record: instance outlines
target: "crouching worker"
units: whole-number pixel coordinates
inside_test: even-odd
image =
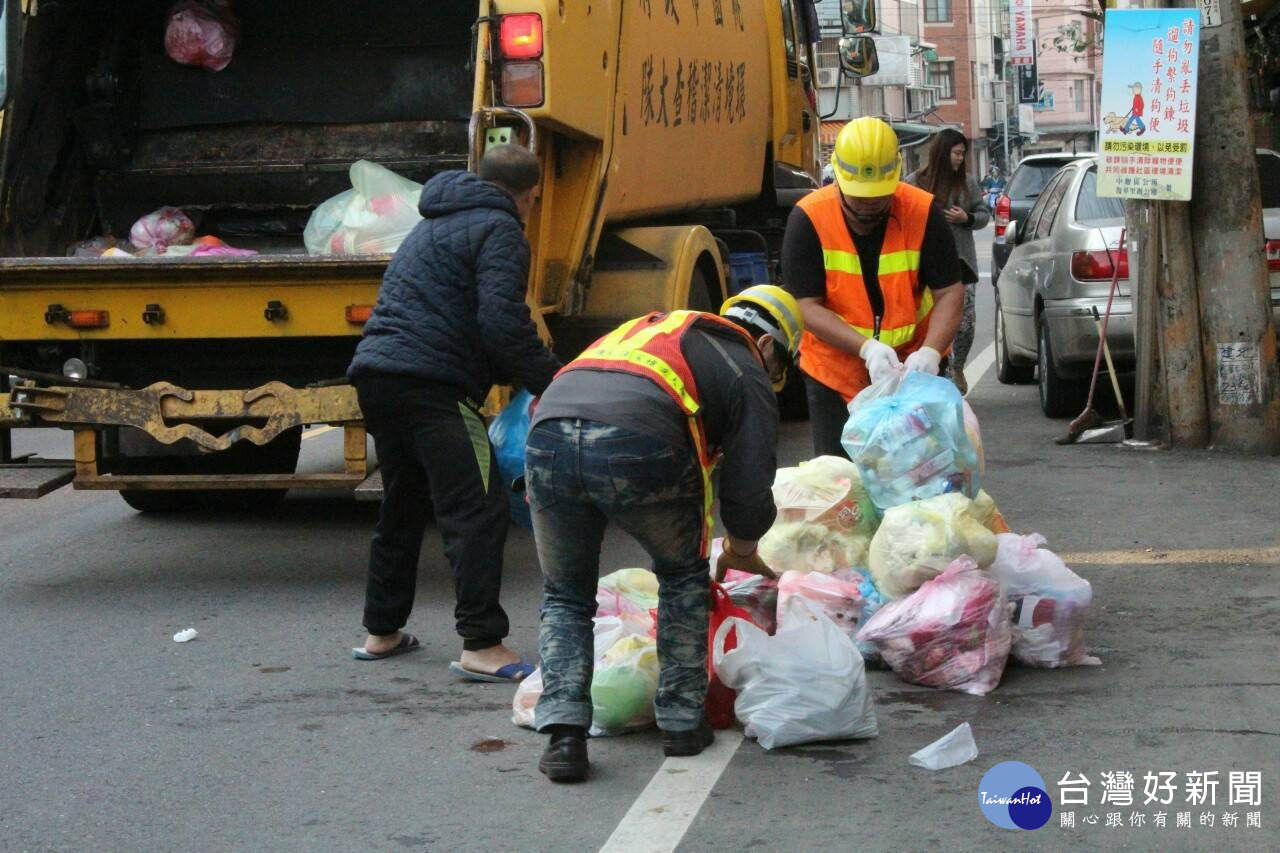
[[[657,647],[661,673],[654,709],[666,756],[695,756],[714,740],[702,713],[709,679],[706,670],[709,588],[708,552],[712,521],[712,473],[720,459],[720,515],[728,534],[716,576],[731,568],[773,577],[756,552],[756,540],[768,530],[777,514],[770,491],[775,472],[778,413],[774,391],[782,388],[803,328],[799,306],[786,290],[759,284],[726,301],[719,315],[690,311],[652,314],[626,323],[591,346],[558,374],[538,404],[527,447],[526,479],[544,585],[540,645],[544,691],[535,710],[538,730],[551,736],[538,768],[554,782],[582,781],[588,773],[586,737],[592,719],[593,629],[601,547],[606,525],[612,521],[638,541],[651,557],[659,585]]]

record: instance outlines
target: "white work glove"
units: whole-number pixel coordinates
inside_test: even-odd
[[[872,384],[876,384],[888,376],[901,365],[896,351],[891,347],[873,338],[868,338],[861,348],[858,354],[866,364]]]
[[[925,346],[907,356],[904,365],[907,371],[917,371],[937,376],[939,372],[941,354],[935,349]]]

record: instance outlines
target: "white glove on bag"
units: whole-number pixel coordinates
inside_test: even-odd
[[[895,349],[873,338],[868,338],[861,348],[859,354],[866,364],[872,384],[876,384],[886,377],[901,364]]]
[[[904,365],[907,371],[917,371],[937,376],[939,372],[941,354],[936,350],[930,347],[923,347],[907,356]]]

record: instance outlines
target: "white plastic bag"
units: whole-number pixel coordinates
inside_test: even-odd
[[[167,55],[180,64],[205,68],[212,71],[221,71],[230,63],[233,57],[240,28],[238,20],[231,9],[229,0],[184,0],[173,5],[168,14],[164,42]]]
[[[940,770],[959,765],[975,759],[978,755],[978,750],[973,737],[970,724],[965,722],[944,736],[911,755],[909,759],[910,764],[930,770]]]
[[[981,569],[989,566],[996,557],[996,538],[978,519],[973,511],[973,502],[963,495],[952,493],[898,506],[888,510],[870,545],[868,565],[877,587],[889,598],[899,598],[915,591],[925,582],[941,573],[953,560],[962,555],[972,557]]]
[[[797,624],[771,637],[761,629],[741,619],[731,618],[722,623],[713,640],[714,667],[724,684],[738,691],[734,714],[744,723],[746,736],[756,738],[765,750],[812,741],[875,737],[878,733],[873,701],[866,679],[862,658],[847,635],[825,617],[814,613],[811,621],[799,620]],[[725,652],[724,643],[731,628],[736,628],[737,648]],[[804,607],[804,603],[796,602],[792,606]]]
[[[540,667],[519,682],[513,700],[513,713],[512,722],[517,726],[533,729],[536,728],[535,719],[535,710],[544,688]]]
[[[130,241],[136,248],[156,254],[164,254],[167,248],[174,246],[184,246],[193,243],[195,228],[193,223],[183,211],[174,207],[162,207],[152,213],[145,215],[135,222],[130,231]]]
[[[1017,660],[1027,665],[1050,668],[1075,665],[1098,665],[1102,661],[1085,653],[1083,625],[1091,605],[1092,593],[1089,582],[1072,572],[1058,556],[1043,547],[1047,541],[1037,533],[1027,536],[1003,534],[997,537],[998,544],[997,557],[990,569],[991,575],[1003,585],[1006,599],[1013,604],[1013,640],[1012,653]]]
[[[320,204],[310,218],[304,232],[304,240],[308,253],[313,255],[382,254],[395,252],[408,234],[422,219],[417,207],[423,186],[368,160],[359,160],[350,167],[350,177],[353,188],[337,195]]]

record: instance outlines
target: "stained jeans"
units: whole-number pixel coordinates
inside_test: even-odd
[[[652,559],[659,586],[657,649],[661,669],[655,708],[658,727],[669,732],[695,729],[702,715],[708,681],[706,669],[709,585],[708,562],[701,555],[703,486],[692,449],[675,448],[659,440],[592,421],[559,418],[537,425],[527,439],[526,480],[537,550],[544,577],[540,649],[544,689],[535,711],[538,729],[557,724],[589,727],[593,715],[590,694],[594,657],[593,626],[601,547],[607,523],[613,522],[638,541]]]

